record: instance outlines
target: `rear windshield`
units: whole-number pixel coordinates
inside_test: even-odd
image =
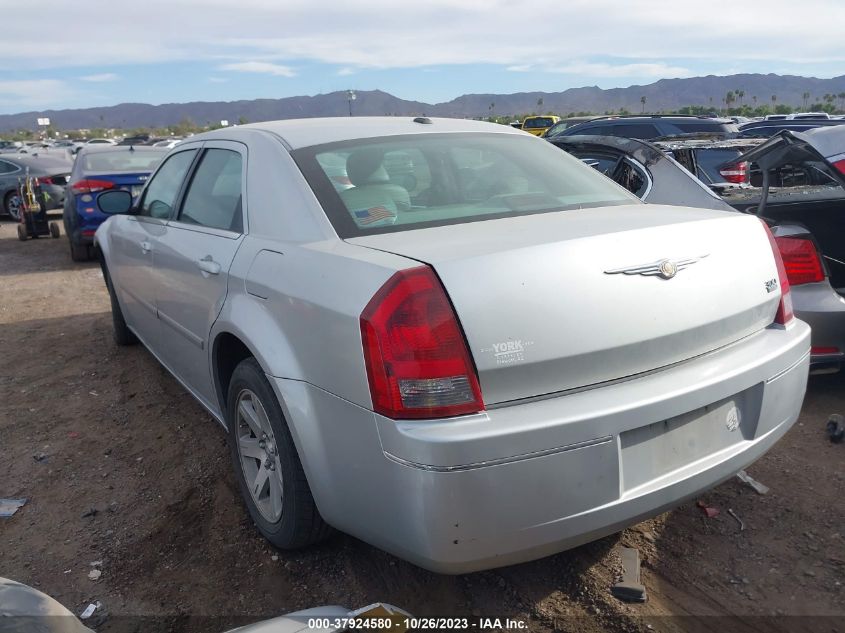
[[[98,152],[84,155],[83,172],[115,172],[144,171],[149,172],[153,171],[166,153],[130,151],[127,147],[125,151]]]
[[[526,129],[547,128],[554,124],[554,120],[550,118],[542,117],[538,118],[528,119],[524,121],[523,128]]]
[[[302,148],[292,154],[337,232],[342,238],[499,218],[584,208],[637,203],[638,199],[578,160],[548,143],[528,135],[489,134],[420,134],[359,140]]]

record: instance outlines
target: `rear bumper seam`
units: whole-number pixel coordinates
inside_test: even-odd
[[[401,465],[429,472],[457,472],[466,471],[498,465],[507,464],[532,459],[604,444],[612,441],[613,437],[609,435],[593,439],[539,451],[467,464],[450,466],[440,466],[425,464],[401,458],[387,451],[383,451],[385,456],[390,460]]]

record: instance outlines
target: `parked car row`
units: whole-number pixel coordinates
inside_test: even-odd
[[[564,135],[582,135],[617,136],[647,140],[652,140],[686,134],[718,134],[726,138],[769,137],[784,129],[799,131],[825,126],[845,125],[845,118],[821,116],[816,112],[788,115],[775,115],[754,120],[748,119],[740,122],[739,117],[723,118],[708,116],[661,115],[621,115],[578,117],[561,120],[547,128],[542,134],[546,139]]]

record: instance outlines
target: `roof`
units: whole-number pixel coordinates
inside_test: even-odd
[[[95,144],[93,145],[86,145],[79,149],[79,155],[88,155],[96,153],[102,153],[119,151],[122,152],[130,151],[163,153],[169,150],[165,148],[143,145],[117,145]]]
[[[415,122],[415,118],[409,116],[395,117],[385,116],[383,117],[343,117],[296,119],[264,122],[226,128],[193,136],[190,141],[217,138],[237,138],[238,130],[260,130],[274,134],[282,138],[291,149],[342,141],[367,138],[411,134],[477,132],[525,135],[523,131],[504,125],[464,119],[436,118],[424,118],[431,124]]]

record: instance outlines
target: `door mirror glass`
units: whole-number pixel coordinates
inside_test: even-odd
[[[97,205],[100,211],[106,214],[121,214],[129,212],[132,206],[132,197],[131,192],[118,190],[100,193],[97,199]]]

